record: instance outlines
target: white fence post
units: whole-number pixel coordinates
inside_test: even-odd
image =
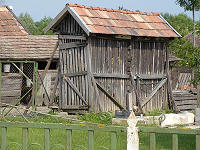
[[[138,128],[136,126],[137,122],[138,122],[135,115],[133,111],[132,111],[128,119],[127,120],[128,125],[127,132],[127,150],[139,150],[139,143]]]

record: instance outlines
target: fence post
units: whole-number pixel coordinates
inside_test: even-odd
[[[133,111],[132,111],[127,121],[128,125],[127,132],[127,150],[139,150],[139,143],[138,128],[136,127],[137,121],[137,120]]]

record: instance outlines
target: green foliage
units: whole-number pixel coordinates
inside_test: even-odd
[[[149,113],[145,115],[148,116],[160,116],[162,114],[166,114],[174,112],[172,111],[174,110],[170,110],[166,111],[161,109],[162,110],[158,109],[156,109],[152,111]]]
[[[191,11],[194,10],[192,9],[199,10],[200,6],[200,0],[176,0],[176,3],[180,5],[180,7],[182,7],[187,11]]]
[[[120,10],[129,11],[129,10],[124,8],[123,6],[119,6],[118,9]]]
[[[22,14],[24,13],[21,13],[18,18],[28,31],[32,34],[37,34],[38,32],[38,30],[33,20],[29,14],[28,13]]]
[[[27,13],[23,14],[24,13],[21,13],[18,18],[19,18],[19,19],[21,22],[30,33],[34,35],[44,35],[45,33],[43,32],[45,31],[43,31],[46,26],[52,21],[52,18],[50,17],[46,17],[46,16],[39,21],[38,22],[34,22],[31,16]],[[49,31],[47,32],[46,35],[51,35],[54,33],[51,31]]]
[[[174,27],[176,31],[183,36],[187,35],[188,33],[192,32],[193,28],[193,24],[192,19],[185,14],[182,14],[174,15],[167,13],[163,13],[165,14],[161,14],[166,20],[167,21],[168,21],[171,26],[172,24],[173,29]]]
[[[83,115],[78,115],[78,119],[81,120],[94,123],[107,124],[112,124],[112,114],[108,112],[98,113],[93,112],[91,113],[87,113]]]
[[[200,81],[200,51],[200,47],[194,47],[191,42],[190,42],[186,39],[177,39],[173,41],[172,41],[170,45],[171,53],[176,56],[183,59],[178,63],[182,66],[187,66],[193,69],[195,75],[197,78],[191,82],[195,85],[197,85]]]
[[[52,21],[52,18],[50,17],[46,17],[46,16],[39,21],[40,22],[35,22],[35,24],[38,29],[39,34],[40,34],[44,35],[45,33],[43,32],[45,31],[43,31],[46,26]],[[48,31],[46,34],[47,35],[51,35],[54,33],[52,31]]]

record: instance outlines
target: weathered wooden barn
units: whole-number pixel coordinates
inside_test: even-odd
[[[59,69],[60,85],[60,108],[69,111],[85,110],[94,111],[113,111],[121,109],[125,109],[129,110],[133,108],[133,105],[138,105],[141,111],[145,112],[168,107],[168,98],[171,94],[167,80],[169,64],[168,66],[169,42],[175,38],[181,37],[159,13],[148,13],[128,11],[91,7],[75,4],[67,4],[65,7],[45,30],[52,30],[59,35],[59,55],[60,65]]]
[[[41,72],[43,71],[47,63],[47,61],[50,57],[58,40],[57,36],[30,35],[28,31],[25,28],[20,22],[13,12],[6,6],[0,6],[0,67],[2,67],[0,70],[0,82],[1,92],[0,96],[1,102],[11,104],[15,104],[21,99],[25,103],[30,100],[31,96],[31,88],[34,86],[26,83],[28,78],[32,81],[30,82],[36,81],[36,72],[37,68]],[[54,81],[51,82],[51,80],[55,80],[57,67],[58,57],[58,52],[56,52],[52,63],[50,67],[51,71],[48,73],[44,83],[46,83],[46,79],[48,78],[48,83],[53,84]],[[41,87],[41,89],[37,96],[38,98],[39,100],[47,97],[46,96],[44,91]],[[46,85],[47,89],[50,95],[50,87]],[[50,80],[49,77],[53,77]],[[51,88],[54,86],[52,84]],[[36,95],[32,97],[33,99]],[[54,71],[52,74],[52,70]],[[35,87],[38,85],[34,85]]]

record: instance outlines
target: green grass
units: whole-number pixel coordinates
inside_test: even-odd
[[[73,150],[83,150],[87,149],[88,145],[88,131],[72,131],[72,144]],[[52,150],[63,150],[61,145],[66,146],[66,130],[61,130],[55,129],[57,130],[51,130],[50,135],[50,141]],[[32,145],[28,150],[42,150],[44,146],[44,129],[29,129],[29,145],[33,143],[37,143],[40,145]],[[10,143],[14,142],[22,144],[22,129],[18,128],[8,128],[7,133],[7,138],[8,146],[7,150],[19,150],[21,146],[15,145],[10,145]],[[110,133],[106,132],[95,131],[94,138],[95,146],[95,150],[104,150],[103,147],[110,149]],[[156,134],[156,150],[172,150],[172,134]],[[195,135],[178,135],[179,145],[179,150],[195,150]],[[53,117],[49,116],[40,116],[42,117],[30,118],[29,117],[29,121],[32,122],[58,123],[69,124],[74,123],[73,121]],[[96,114],[90,115],[92,114],[87,114],[84,116],[79,116],[79,119],[90,121],[97,123],[103,123],[110,124],[109,117],[105,117],[103,114],[104,119]],[[140,150],[149,150],[149,133],[139,133],[140,141]],[[117,135],[118,141],[117,146],[117,150],[126,150],[126,132],[121,132]],[[16,117],[14,118],[4,118],[8,121],[17,122],[24,122],[23,118]]]
[[[162,114],[166,114],[173,113],[173,110],[168,110],[168,111],[160,109],[156,109],[147,114],[144,115],[149,116],[160,116]]]

